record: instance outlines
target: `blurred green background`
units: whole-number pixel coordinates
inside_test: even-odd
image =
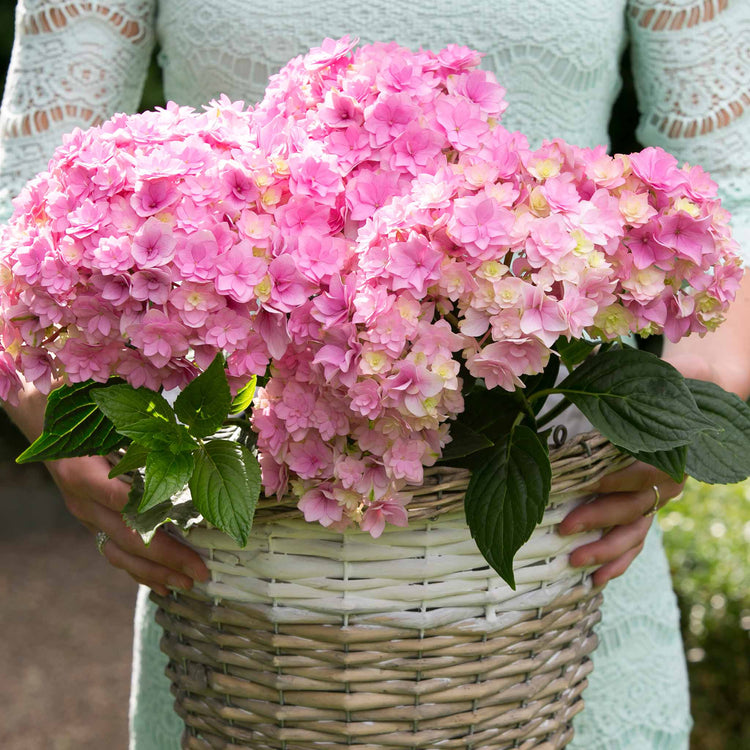
[[[692,705],[695,723],[691,746],[695,750],[737,750],[750,747],[750,482],[728,487],[708,487],[690,481],[681,499],[674,501],[660,513],[659,521],[665,531],[665,541],[681,611],[683,634],[690,672]],[[612,117],[611,132],[613,151],[629,152],[638,148],[634,135],[636,105],[626,57],[623,63],[623,90]],[[0,0],[0,86],[4,82],[13,39],[13,1]],[[22,439],[0,411],[0,460],[9,460],[18,453]],[[162,103],[158,69],[152,65],[143,100],[143,109]]]

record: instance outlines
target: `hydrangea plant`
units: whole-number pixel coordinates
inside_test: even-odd
[[[670,365],[621,343],[627,334],[705,335],[720,323],[742,275],[726,213],[709,176],[656,148],[615,156],[553,140],[532,150],[523,135],[503,129],[504,91],[491,74],[478,68],[480,54],[463,47],[413,52],[393,44],[362,46],[345,37],[295,59],[270,81],[265,98],[254,109],[222,97],[199,112],[175,104],[73,133],[15,201],[15,214],[0,232],[0,398],[13,398],[22,376],[50,395],[44,434],[18,460],[41,460],[128,448],[113,474],[140,469],[125,516],[147,537],[165,520],[189,524],[198,514],[245,545],[258,496],[293,493],[306,520],[340,530],[356,525],[377,537],[388,523],[406,526],[410,487],[422,482],[424,468],[439,462],[472,468],[465,510],[472,533],[488,562],[512,584],[512,557],[540,520],[551,488],[546,426],[572,403],[617,447],[680,478],[687,472],[706,481],[736,481],[750,473],[750,413],[741,401],[712,385],[683,379]],[[215,435],[228,425],[241,430],[233,439]],[[545,400],[554,393],[563,401],[545,412]],[[173,406],[161,394],[179,390]]]

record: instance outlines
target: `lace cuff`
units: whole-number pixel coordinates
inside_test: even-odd
[[[11,213],[11,200],[31,177],[43,170],[63,135],[77,127],[86,128],[99,123],[118,111],[135,112],[138,106],[154,42],[154,16],[156,0],[110,0],[102,4],[79,0],[19,0],[16,10],[15,38],[0,115],[0,220],[6,219]]]
[[[629,18],[634,76],[641,114],[637,135],[641,143],[663,147],[679,159],[705,168],[717,182],[725,206],[733,215],[733,230],[746,263],[750,264],[750,75],[750,50],[746,41],[750,38],[750,4],[745,0],[630,0]]]

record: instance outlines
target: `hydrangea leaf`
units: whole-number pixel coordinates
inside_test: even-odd
[[[555,389],[575,404],[599,431],[612,442],[630,452],[654,453],[690,443],[698,432],[709,431],[717,432],[717,428],[701,413],[682,375],[672,366],[650,353],[630,348],[614,348],[587,359]]]
[[[449,433],[451,437],[451,442],[447,444],[443,451],[440,463],[450,465],[458,459],[466,457],[475,453],[493,446],[493,442],[485,436],[480,433],[476,432],[464,424],[459,419],[451,424]]]
[[[187,452],[173,453],[166,450],[151,450],[148,455],[145,466],[144,485],[143,494],[137,511],[142,512],[171,499],[179,493],[187,484],[193,472],[194,466],[194,459],[192,454]]]
[[[652,453],[632,451],[623,451],[628,453],[638,460],[653,466],[664,472],[677,482],[682,482],[685,477],[688,448],[687,444],[663,451],[657,451]]]
[[[572,370],[587,358],[601,342],[597,341],[589,341],[581,339],[574,339],[568,340],[562,336],[557,339],[554,345],[554,349],[559,353],[562,363],[568,370]]]
[[[531,428],[520,425],[497,444],[488,461],[473,473],[465,497],[465,509],[468,525],[480,551],[491,567],[515,590],[513,560],[516,552],[529,538],[541,519],[548,502],[551,484],[551,470],[547,448]]]
[[[216,439],[203,444],[195,453],[195,468],[189,483],[190,490],[194,504],[207,521],[232,537],[239,546],[245,546],[260,492],[261,482],[260,467],[254,455],[242,445],[231,441]]]
[[[143,480],[138,472],[135,476],[129,500],[123,511],[123,518],[128,526],[138,532],[145,544],[149,544],[159,527],[167,523],[173,523],[181,528],[186,529],[200,521],[202,517],[191,501],[190,493],[186,490],[170,500],[166,501],[143,512],[138,511],[143,491]]]
[[[106,384],[87,381],[83,383],[62,386],[50,393],[45,413],[43,434],[15,460],[20,464],[35,461],[41,461],[89,455],[106,455],[126,442],[110,419],[101,412],[94,398],[94,394],[107,388]],[[119,379],[110,382],[122,383]]]
[[[701,412],[721,431],[697,433],[687,450],[687,471],[689,475],[702,482],[713,484],[722,484],[739,482],[750,476],[750,407],[736,395],[725,391],[715,384],[698,380],[688,379],[687,383]]]
[[[221,427],[229,412],[232,401],[230,390],[224,367],[224,357],[219,353],[206,370],[189,383],[177,397],[174,406],[177,417],[189,427],[191,434],[197,437],[206,437],[213,434]]]
[[[91,395],[101,411],[111,420],[118,432],[136,442],[153,449],[166,449],[176,453],[194,449],[197,445],[184,426],[177,423],[174,411],[168,403],[160,394],[145,388],[134,388],[126,383],[94,391]]]
[[[149,451],[146,447],[136,443],[131,443],[126,452],[115,466],[109,471],[109,477],[114,478],[121,475],[132,472],[145,466]]]
[[[251,406],[255,393],[257,382],[257,376],[253,375],[250,381],[244,386],[239,391],[232,401],[229,413],[233,415],[241,413],[245,411]]]

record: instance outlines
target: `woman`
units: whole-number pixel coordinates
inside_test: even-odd
[[[481,4],[467,0],[435,0],[429,3],[288,0],[282,4],[251,4],[236,0],[158,0],[116,0],[92,8],[69,0],[22,0],[17,11],[16,40],[0,122],[0,185],[7,201],[44,163],[64,132],[108,118],[114,111],[135,110],[155,36],[159,38],[166,97],[196,107],[222,92],[235,99],[258,100],[269,76],[290,58],[330,36],[357,35],[364,41],[394,40],[407,46],[437,49],[454,42],[487,52],[483,65],[495,71],[508,92],[507,127],[520,129],[537,145],[544,137],[559,137],[589,147],[606,141],[609,116],[619,86],[618,67],[624,44],[630,39],[643,114],[638,135],[643,144],[660,145],[714,173],[739,217],[734,226],[741,242],[747,238],[749,192],[738,160],[749,158],[750,140],[741,97],[747,97],[747,53],[739,40],[750,37],[750,8],[739,0],[515,0]],[[581,547],[570,556],[573,565],[597,565],[596,584],[621,576],[605,590],[601,639],[584,711],[576,720],[575,748],[686,748],[690,724],[685,671],[673,596],[657,530],[649,532],[655,507],[678,494],[679,486],[649,466],[637,464],[602,481],[599,500],[570,514],[561,525],[561,534],[583,528],[611,528],[601,541]],[[72,513],[94,532],[104,531],[102,552],[109,561],[162,594],[168,585],[187,588],[208,574],[197,555],[161,533],[147,549],[123,524],[118,512],[126,500],[122,486],[106,478],[106,464],[97,457],[56,462],[50,468]],[[178,746],[180,726],[173,714],[148,602],[139,596],[131,745],[136,750],[165,750]],[[712,367],[726,340],[736,351],[750,352],[743,320],[750,304],[746,293],[732,311],[733,319],[717,336],[669,348],[666,354],[686,375],[711,379],[747,396],[750,362],[736,358],[736,371]],[[30,438],[41,430],[43,399],[29,388],[21,406],[10,413]]]

